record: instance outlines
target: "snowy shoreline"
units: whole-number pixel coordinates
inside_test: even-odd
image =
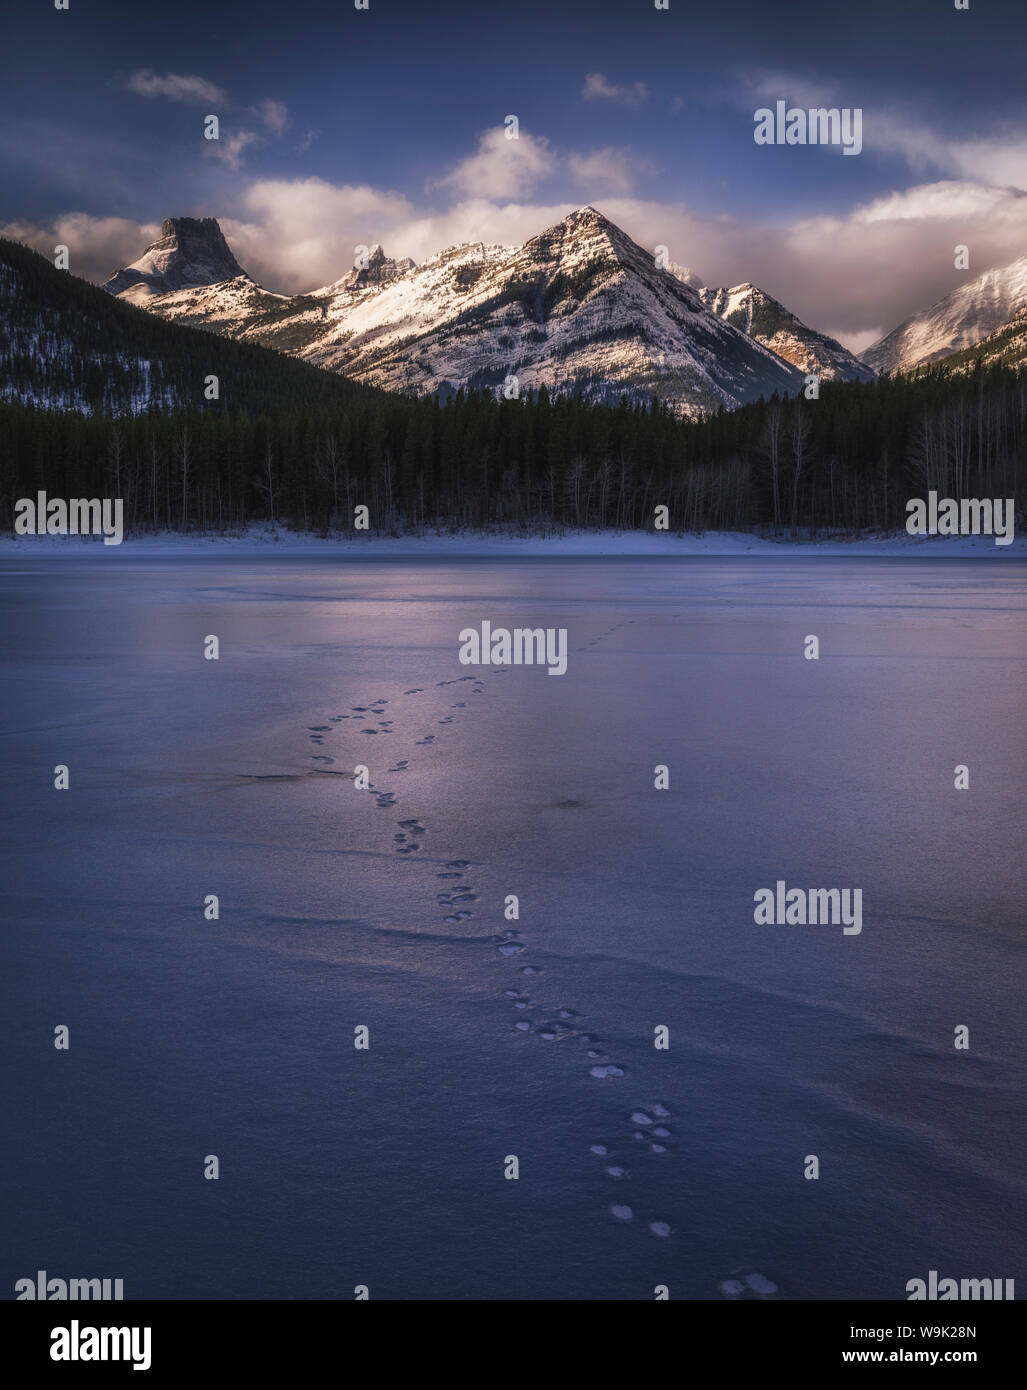
[[[794,538],[730,532],[708,532],[701,535],[647,532],[571,531],[546,536],[507,532],[382,535],[323,535],[260,527],[229,534],[168,533],[128,535],[119,546],[104,546],[101,537],[0,535],[0,559],[52,559],[102,555],[107,557],[216,556],[220,557],[332,555],[344,560],[391,557],[428,558],[600,557],[783,556],[915,557],[937,559],[1025,556],[1027,538],[1016,536],[1010,545],[997,546],[992,536],[922,537],[901,533],[889,536]]]

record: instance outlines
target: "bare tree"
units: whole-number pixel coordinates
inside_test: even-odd
[[[344,466],[344,454],[334,433],[329,433],[324,443],[323,449],[319,449],[316,458],[317,474],[325,481],[330,483],[332,490],[332,507],[330,525],[338,525],[339,495],[339,478]]]
[[[187,504],[188,494],[188,486],[191,457],[191,443],[188,425],[183,424],[178,437],[177,452],[180,465],[181,487],[181,530],[186,530],[188,510]]]
[[[804,466],[807,460],[809,449],[809,439],[811,428],[808,416],[802,405],[802,398],[798,397],[795,402],[791,436],[793,467],[793,480],[791,518],[791,533],[794,537],[797,533],[799,489]]]
[[[780,402],[775,400],[769,406],[760,445],[761,451],[769,461],[771,474],[774,531],[777,535],[780,531],[780,493],[779,484],[783,429],[783,414]]]
[[[270,431],[266,435],[265,441],[263,465],[261,472],[254,477],[253,482],[255,487],[263,499],[267,508],[273,532],[276,526],[275,505],[275,478],[273,446]]]

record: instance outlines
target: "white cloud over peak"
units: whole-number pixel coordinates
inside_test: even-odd
[[[629,151],[607,147],[584,154],[572,154],[568,156],[567,166],[574,179],[597,195],[601,193],[624,195],[632,191],[640,179],[649,175],[653,171],[647,161],[641,160]]]
[[[356,245],[382,242],[391,255],[395,230],[413,220],[414,210],[405,197],[364,186],[334,185],[314,177],[300,180],[260,180],[250,185],[244,196],[239,217],[223,216],[220,223],[241,265],[269,288],[295,293],[335,281],[352,265]]]
[[[1014,188],[1001,188],[968,180],[960,181],[947,180],[917,186],[883,195],[853,212],[853,221],[871,222],[925,219],[993,218],[1002,221],[1012,221],[1020,228],[1027,205],[1027,193]]]
[[[454,189],[461,194],[491,198],[514,198],[527,195],[556,169],[556,159],[546,139],[521,131],[516,138],[508,138],[506,126],[491,128],[480,137],[477,151],[459,162],[452,171],[437,183],[437,187]]]
[[[916,173],[935,171],[963,179],[979,180],[983,183],[1027,189],[1027,136],[1022,129],[1003,125],[983,134],[954,138],[942,130],[906,113],[884,110],[864,114],[864,138],[866,146],[900,155]]]

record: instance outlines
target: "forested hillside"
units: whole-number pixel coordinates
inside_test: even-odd
[[[371,390],[266,349],[234,342],[213,333],[174,326],[54,266],[47,259],[19,243],[0,239],[0,399],[32,402],[45,407],[118,415],[156,409],[186,409],[202,403],[208,413],[229,410],[256,411],[270,404],[283,408],[341,404]],[[217,375],[219,400],[205,400],[205,380]]]

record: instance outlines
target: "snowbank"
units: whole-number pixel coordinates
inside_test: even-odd
[[[796,539],[727,532],[678,535],[670,533],[571,531],[547,536],[472,532],[394,536],[352,535],[329,537],[253,526],[246,531],[225,535],[168,533],[128,536],[119,547],[104,546],[98,537],[0,536],[0,558],[80,558],[85,555],[154,557],[161,556],[334,555],[343,560],[388,556],[451,557],[731,556],[812,556],[923,557],[934,559],[1024,556],[1027,552],[1027,538],[1018,536],[1008,546],[997,546],[991,536],[921,537],[903,533],[887,537]]]

